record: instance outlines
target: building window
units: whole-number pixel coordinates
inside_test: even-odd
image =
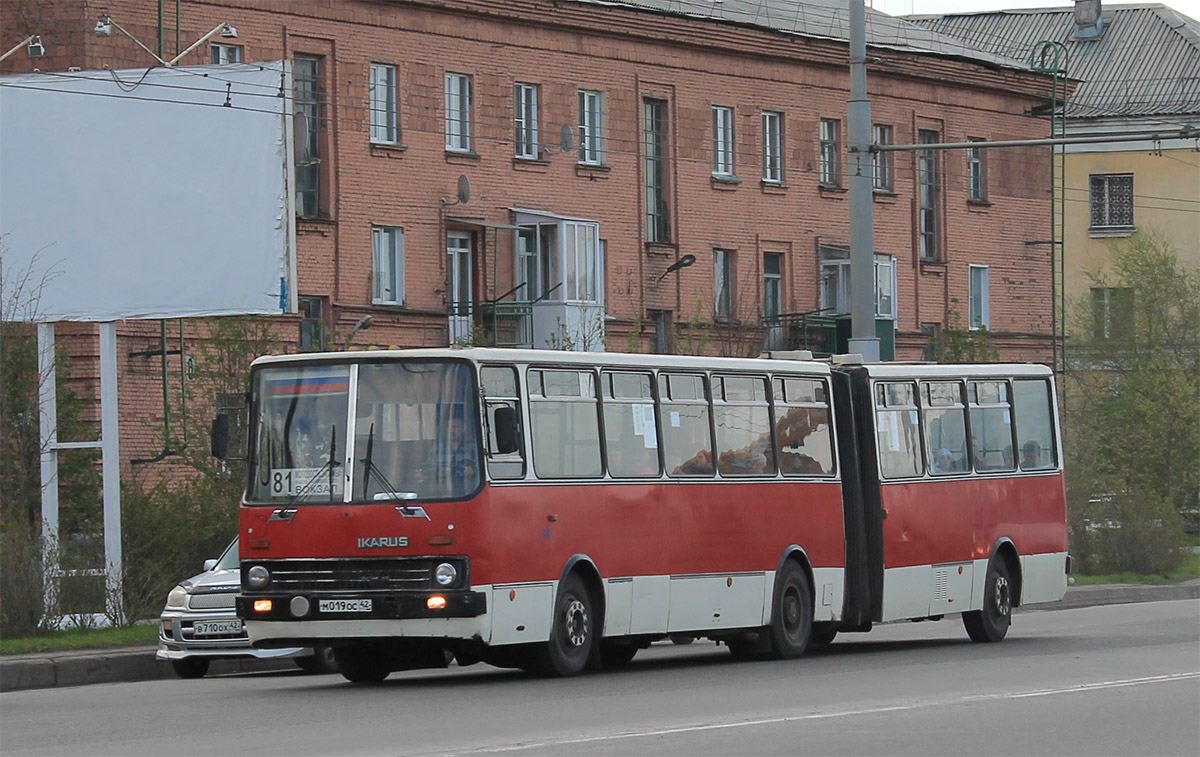
[[[404,301],[404,244],[403,229],[398,227],[374,226],[372,230],[373,236],[373,288],[372,301],[377,304],[402,305]]]
[[[918,152],[918,158],[919,248],[920,258],[924,260],[938,260],[940,256],[938,232],[938,223],[939,217],[938,202],[940,190],[939,184],[937,151],[932,149],[923,149]],[[918,134],[918,142],[922,144],[933,144],[939,141],[938,131],[920,130]]]
[[[603,246],[599,236],[599,224],[592,221],[520,214],[517,235],[517,274],[520,287],[516,296],[521,299],[563,302],[599,303],[602,290]]]
[[[667,101],[647,98],[643,101],[644,113],[645,189],[646,217],[646,242],[663,243],[670,241],[670,228],[667,178],[668,174],[667,138],[668,128]]]
[[[216,64],[242,63],[243,59],[243,47],[239,45],[223,44],[215,43],[211,45],[211,63]]]
[[[920,325],[920,332],[926,337],[926,341],[923,351],[923,360],[932,362],[936,362],[941,345],[941,324],[936,322],[922,322]]]
[[[445,77],[445,117],[446,151],[471,152],[471,79],[468,75],[446,72]]]
[[[320,135],[323,122],[321,80],[323,59],[318,57],[297,57],[293,64],[294,92],[294,105],[303,125],[295,136],[294,144],[296,173],[296,210],[299,217],[312,218],[323,216],[321,178],[322,156]]]
[[[580,90],[578,94],[579,104],[579,162],[588,165],[602,165],[604,161],[604,97],[602,92],[586,90]]]
[[[394,65],[372,63],[370,67],[369,99],[370,103],[370,138],[373,143],[395,144],[399,142],[398,119],[397,70]]]
[[[729,250],[716,248],[714,252],[714,294],[715,318],[725,320],[731,320],[733,316],[733,263],[734,253]]]
[[[1133,185],[1133,174],[1128,174],[1090,175],[1090,225],[1092,229],[1115,228],[1132,228],[1134,224]]]
[[[516,83],[514,97],[515,125],[515,154],[517,158],[534,159],[539,158],[538,107],[538,86],[530,84]]]
[[[836,119],[821,119],[820,126],[819,180],[821,185],[832,187],[840,187],[840,121]]]
[[[1127,340],[1133,336],[1134,311],[1133,289],[1128,288],[1094,287],[1091,291],[1093,326],[1092,339],[1097,340]]]
[[[765,321],[770,322],[777,321],[781,311],[782,285],[782,254],[776,253],[765,253],[763,261],[763,316]]]
[[[301,351],[320,351],[326,349],[326,342],[324,324],[324,303],[321,297],[298,296],[298,307],[301,318],[299,329],[299,339],[298,346]]]
[[[714,176],[723,177],[731,177],[735,175],[733,117],[733,109],[725,106],[712,106],[712,117],[713,162],[712,171]]]
[[[984,157],[984,149],[980,147],[967,148],[968,200],[975,202],[986,202],[987,198],[986,173],[986,165]],[[980,142],[984,140],[977,138],[969,138],[969,142]]]
[[[783,181],[782,160],[782,113],[765,110],[762,114],[762,177],[763,181],[779,183]]]
[[[873,190],[881,192],[891,192],[893,188],[893,152],[872,152],[872,163]],[[873,129],[873,142],[877,145],[893,145],[893,136],[892,125],[874,124]]]
[[[982,265],[970,265],[969,300],[969,330],[990,329],[989,299],[989,267]]]
[[[848,247],[837,245],[822,245],[820,249],[821,265],[821,281],[820,302],[822,314],[844,315],[851,313],[851,303],[850,252]],[[897,270],[894,257],[877,253],[874,257],[874,293],[876,318],[897,320],[896,296]]]

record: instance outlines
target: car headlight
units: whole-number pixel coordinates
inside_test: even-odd
[[[440,586],[451,586],[457,579],[457,570],[451,563],[442,563],[437,566],[434,573],[436,583]]]
[[[168,607],[177,608],[181,608],[185,607],[186,601],[188,594],[187,590],[182,585],[177,585],[169,592],[166,603]]]
[[[246,576],[246,580],[248,588],[260,590],[266,587],[270,580],[270,573],[266,567],[259,565],[255,565],[248,569]]]

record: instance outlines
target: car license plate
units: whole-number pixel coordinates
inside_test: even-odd
[[[237,634],[242,631],[242,623],[241,619],[233,619],[235,620],[211,621],[197,622],[193,624],[193,636],[211,636]]]
[[[372,599],[322,599],[318,601],[318,610],[322,613],[337,613],[350,612],[354,613],[365,612],[370,612],[372,609]]]

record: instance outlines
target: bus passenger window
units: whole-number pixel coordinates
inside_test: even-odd
[[[652,375],[648,373],[627,373],[607,372],[602,375],[604,433],[609,474],[613,477],[657,477],[660,471],[658,455],[657,426],[651,389]]]
[[[962,396],[962,385],[958,382],[928,382],[922,384],[923,423],[930,473],[937,475],[953,474],[966,472],[970,469],[967,448],[965,407]]]
[[[920,437],[915,392],[912,384],[905,382],[876,384],[876,441],[881,475],[886,478],[901,478],[921,475],[924,469],[920,452]]]
[[[597,399],[594,375],[590,370],[529,370],[529,380],[531,436],[534,470],[539,477],[557,478],[568,477],[597,477],[602,475]]]
[[[659,375],[660,389],[660,405],[659,426],[662,433],[664,466],[669,475],[678,477],[699,476],[712,476],[714,472],[709,416],[705,377],[700,375],[663,373]]]
[[[1008,386],[1004,381],[972,381],[969,385],[970,415],[972,450],[975,471],[1015,471],[1012,433],[1011,410],[1009,403]]]
[[[510,366],[482,366],[480,370],[480,383],[484,394],[487,452],[487,466],[490,477],[494,479],[520,479],[526,474],[520,423],[520,402],[515,368]],[[505,451],[502,441],[512,441],[504,438],[515,431],[515,451]]]
[[[723,475],[774,475],[776,469],[770,422],[766,379],[760,377],[724,376],[713,378],[713,408],[718,453],[717,458],[718,471]]]
[[[1013,400],[1017,440],[1019,444],[1021,470],[1049,470],[1057,467],[1051,394],[1048,382],[1040,379],[1030,380],[1014,380],[1013,385]]]
[[[832,434],[825,383],[820,380],[776,377],[773,381],[775,413],[776,420],[774,432],[779,454],[779,467],[784,476],[829,475],[834,473]]]

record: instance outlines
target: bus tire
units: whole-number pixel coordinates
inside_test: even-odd
[[[985,581],[983,609],[962,613],[964,625],[971,640],[978,643],[988,643],[999,642],[1005,638],[1011,622],[1012,596],[1012,586],[1006,565],[1003,559],[998,556],[990,561]]]
[[[549,640],[535,651],[532,662],[534,671],[548,676],[569,677],[581,673],[587,666],[595,645],[595,614],[590,595],[583,581],[577,573],[572,572],[562,583],[555,603]]]
[[[810,638],[809,645],[809,649],[825,647],[832,643],[838,634],[838,630],[835,623],[830,622],[826,623],[815,623]]]
[[[780,659],[794,659],[803,655],[809,643],[812,634],[813,614],[812,595],[807,578],[803,570],[796,562],[790,560],[785,563],[778,580],[778,586],[770,624],[767,629],[771,655]]]
[[[386,658],[381,650],[371,645],[351,645],[334,648],[334,657],[339,671],[346,680],[353,683],[377,683],[383,681],[392,671],[386,663]]]
[[[315,647],[315,653],[310,656],[294,658],[294,661],[298,668],[308,674],[328,674],[337,672],[337,667],[332,647]]]

